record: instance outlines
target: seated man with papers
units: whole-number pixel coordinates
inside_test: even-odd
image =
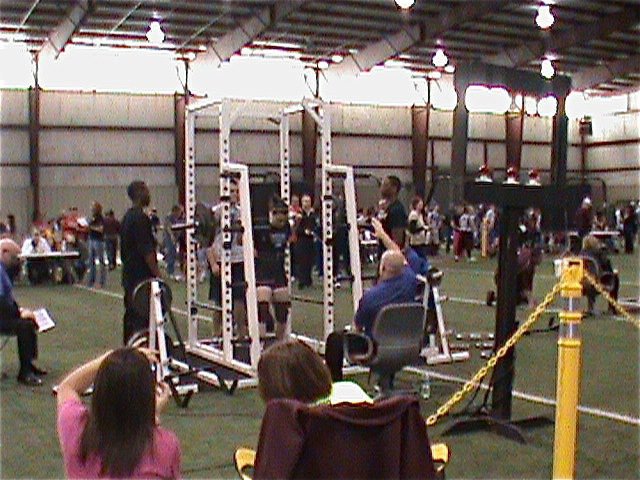
[[[18,375],[18,382],[31,386],[38,386],[42,384],[40,376],[46,374],[45,370],[40,369],[33,364],[33,360],[37,357],[37,336],[38,326],[35,312],[19,307],[13,295],[13,279],[20,270],[20,262],[19,258],[20,248],[13,240],[3,238],[0,242],[0,335],[17,335],[18,353],[20,361],[20,369]]]

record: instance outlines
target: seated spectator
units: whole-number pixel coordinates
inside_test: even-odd
[[[409,247],[404,255],[399,247],[384,230],[380,221],[372,218],[372,225],[378,238],[387,250],[383,254],[380,260],[379,275],[378,283],[363,294],[354,318],[355,327],[369,336],[375,319],[382,308],[388,305],[415,301],[418,290],[418,281],[415,274],[426,274],[425,266],[429,264]],[[333,381],[342,381],[343,352],[343,332],[333,332],[327,339],[325,356]]]
[[[605,246],[593,235],[586,235],[583,240],[580,256],[589,258],[594,262],[598,270],[598,281],[604,285],[611,294],[612,297],[617,300],[618,296],[620,282],[618,272],[613,269],[611,262],[607,255]],[[593,287],[589,286],[584,289],[584,293],[588,300],[588,306],[587,315],[593,314],[594,305],[597,293]],[[613,306],[609,304],[608,311],[611,313],[615,313]],[[590,267],[586,266],[587,270]]]
[[[165,384],[157,384],[149,360],[155,360],[148,351],[143,352],[132,348],[122,348],[103,355],[78,368],[67,376],[57,388],[57,429],[64,461],[66,476],[72,478],[180,478],[181,452],[179,442],[175,434],[158,426],[160,412],[170,397],[169,387]],[[90,409],[83,404],[80,397],[92,385],[94,390]]]
[[[18,353],[20,361],[20,369],[18,375],[18,382],[31,386],[38,386],[43,383],[39,376],[48,373],[32,364],[38,353],[37,342],[35,316],[32,311],[19,307],[13,295],[13,280],[20,270],[20,261],[18,255],[21,248],[12,240],[4,239],[0,241],[0,333],[4,335],[17,335]]]
[[[334,404],[346,402],[355,403],[372,403],[371,398],[356,384],[352,382],[338,382],[332,384],[330,372],[320,356],[304,343],[296,340],[274,343],[262,353],[258,366],[259,393],[265,403],[275,399],[290,399],[312,404],[327,403]]]
[[[32,236],[24,240],[21,253],[24,255],[51,253],[51,247],[45,238],[40,234],[40,230],[35,227],[32,231]],[[27,259],[26,264],[27,275],[31,284],[38,284],[50,278],[49,265],[49,261]]]

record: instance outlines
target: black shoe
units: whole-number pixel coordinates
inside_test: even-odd
[[[42,376],[47,375],[48,373],[48,371],[44,369],[38,367],[32,364],[31,367],[32,371],[35,375]]]
[[[42,380],[33,373],[29,372],[31,373],[29,373],[25,375],[19,375],[17,379],[19,383],[21,383],[28,386],[42,386],[43,383]]]

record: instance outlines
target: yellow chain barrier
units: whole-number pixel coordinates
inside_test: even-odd
[[[538,319],[553,301],[562,288],[563,282],[561,281],[555,285],[545,298],[528,317],[528,318],[505,343],[504,345],[497,350],[484,366],[480,368],[472,378],[466,382],[462,388],[451,396],[444,404],[437,409],[435,413],[429,416],[426,421],[427,426],[432,426],[445,415],[468,394],[472,392],[501,358],[505,356],[508,352],[521,338]]]
[[[522,337],[544,312],[569,280],[569,275],[573,272],[566,272],[562,280],[555,285],[545,298],[528,317],[528,318],[516,331],[473,376],[472,378],[465,383],[461,389],[456,392],[442,405],[437,409],[435,413],[429,416],[426,421],[427,426],[433,426],[467,395],[473,391],[479,385],[482,380],[497,363]],[[631,316],[609,293],[594,277],[585,270],[581,272],[585,278],[615,309],[627,322],[631,323],[640,328],[640,320]]]
[[[626,311],[624,307],[620,305],[618,301],[613,298],[604,286],[599,283],[591,274],[586,271],[584,273],[584,277],[587,281],[592,286],[603,296],[616,311],[618,313],[623,317],[625,321],[634,325],[640,329],[640,318],[634,318],[630,313]]]

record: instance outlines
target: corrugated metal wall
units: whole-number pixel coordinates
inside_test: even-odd
[[[49,218],[74,205],[87,212],[93,199],[121,214],[128,205],[125,189],[130,180],[142,178],[150,185],[154,204],[163,213],[177,200],[178,191],[174,177],[174,97],[170,95],[140,95],[43,91],[41,95],[41,132],[40,137],[41,209]],[[342,105],[331,105],[334,163],[359,166],[359,171],[379,177],[395,173],[405,182],[411,181],[411,113],[409,108]],[[22,225],[27,225],[31,202],[29,170],[28,91],[6,90],[0,93],[0,186],[0,214],[14,213]],[[636,112],[594,119],[594,135],[586,139],[588,143],[627,139],[628,144],[588,148],[587,168],[607,181],[610,199],[638,197],[639,184],[640,130],[638,110],[638,95],[632,95],[629,102]],[[279,146],[277,126],[265,120],[241,119],[234,125],[231,148],[232,158],[255,167],[258,172],[277,169]],[[471,114],[469,124],[468,171],[474,171],[487,158],[491,168],[503,168],[505,164],[505,122],[502,116]],[[217,120],[207,118],[198,122],[196,139],[198,196],[212,203],[217,197],[218,148]],[[525,117],[522,170],[535,167],[544,170],[550,167],[552,119]],[[427,156],[444,174],[448,170],[451,154],[452,113],[433,111],[430,118],[430,135],[435,138]],[[301,152],[300,121],[298,116],[292,120],[292,177],[301,178]],[[568,168],[577,172],[582,164],[577,121],[571,120]],[[376,183],[363,181],[359,194],[364,204],[371,204],[376,198]],[[285,105],[272,102],[256,102],[245,108],[275,113]],[[622,167],[624,172],[607,170]]]

